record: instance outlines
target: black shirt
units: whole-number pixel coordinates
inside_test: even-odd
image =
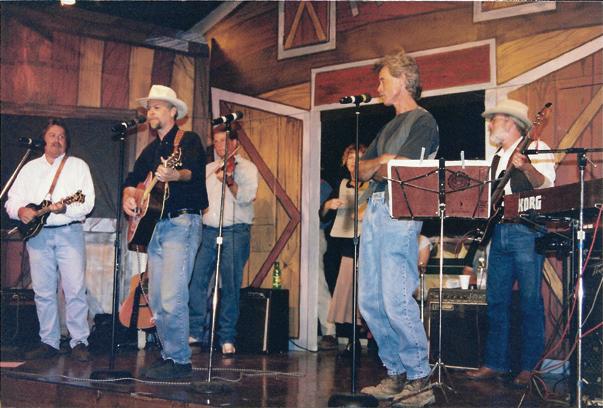
[[[169,196],[166,202],[164,212],[172,212],[183,209],[202,210],[208,208],[208,201],[205,180],[206,157],[204,149],[197,134],[193,132],[185,132],[180,142],[182,166],[177,169],[187,169],[191,171],[191,177],[190,181],[169,182]],[[173,144],[178,128],[176,124],[161,141],[159,137],[144,148],[134,165],[133,171],[129,173],[123,187],[134,187],[145,180],[149,172],[155,172],[161,162],[161,158],[167,159],[173,152]]]

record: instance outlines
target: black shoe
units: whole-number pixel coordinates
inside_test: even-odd
[[[186,364],[179,364],[168,358],[167,360],[159,361],[153,364],[143,372],[143,378],[151,380],[169,380],[191,378],[192,376],[192,366],[190,363]]]
[[[80,362],[88,362],[90,358],[88,348],[84,343],[78,343],[71,351],[71,357]]]
[[[51,358],[57,356],[60,351],[51,346],[45,343],[41,343],[33,349],[25,353],[24,354],[24,360],[31,360]]]
[[[344,350],[338,353],[338,357],[345,358],[351,358],[353,350],[352,343],[353,342],[349,341],[346,346]],[[356,343],[356,357],[359,358],[361,354],[362,348],[360,341],[357,338]]]
[[[338,348],[338,342],[336,337],[332,335],[326,335],[321,337],[321,339],[318,344],[318,350],[322,351],[335,350]]]

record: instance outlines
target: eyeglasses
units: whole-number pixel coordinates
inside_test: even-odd
[[[505,121],[509,119],[507,116],[499,115],[495,115],[491,117],[490,117],[488,121],[490,123],[495,124],[493,123],[497,120],[495,119],[504,119]]]

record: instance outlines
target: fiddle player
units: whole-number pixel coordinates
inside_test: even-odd
[[[509,342],[511,300],[514,281],[519,282],[521,311],[521,346],[520,371],[513,381],[514,385],[521,387],[529,385],[531,378],[531,373],[539,362],[544,346],[544,307],[541,292],[541,284],[544,256],[536,253],[535,240],[543,234],[523,224],[506,222],[495,225],[493,233],[488,261],[487,301],[488,305],[488,331],[484,365],[476,371],[467,371],[465,376],[476,381],[497,378],[510,371]],[[487,110],[481,115],[488,121],[489,141],[498,147],[492,162],[492,174],[500,178],[502,170],[511,171],[510,181],[504,186],[505,194],[515,193],[553,186],[555,179],[554,157],[551,153],[527,156],[516,150],[518,146],[526,136],[532,124],[528,117],[528,107],[517,101],[509,99],[500,102],[493,108]],[[548,146],[543,141],[532,141],[528,148],[548,150]]]
[[[128,175],[123,192],[123,211],[132,218],[140,212],[136,199],[136,187],[152,172],[160,182],[166,183],[166,190],[161,217],[156,224],[147,248],[149,275],[149,300],[158,335],[162,345],[161,359],[143,371],[145,378],[157,380],[166,380],[191,377],[192,373],[191,350],[188,341],[189,334],[188,287],[201,236],[200,212],[207,207],[207,196],[205,188],[205,153],[198,134],[180,130],[175,120],[186,116],[187,106],[170,87],[159,85],[152,85],[148,97],[137,100],[147,111],[147,121],[151,134],[156,136],[152,142],[144,148],[134,165],[133,171]],[[181,166],[174,168],[166,165],[166,159],[179,148],[181,152]]]
[[[228,357],[235,355],[236,327],[239,315],[239,302],[243,271],[250,254],[250,229],[254,215],[254,202],[258,186],[258,171],[253,163],[236,153],[239,146],[238,136],[239,124],[234,122],[228,136],[226,125],[219,125],[212,130],[213,145],[218,159],[206,165],[206,184],[209,200],[209,206],[203,217],[203,229],[201,246],[198,252],[190,285],[190,342],[208,346],[210,334],[208,300],[212,295],[213,281],[217,255],[216,239],[218,234],[223,178],[226,177],[226,188],[224,202],[223,235],[220,276],[221,283],[219,315],[217,317],[217,335],[223,356]],[[226,151],[226,143],[228,143],[228,155],[226,169],[223,168]]]

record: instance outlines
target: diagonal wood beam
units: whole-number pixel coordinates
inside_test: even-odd
[[[603,87],[601,87],[594,96],[593,98],[574,122],[567,133],[560,142],[557,148],[560,149],[565,149],[573,146],[601,108],[603,104]],[[555,153],[555,162],[557,166],[562,162],[566,154],[567,153]]]
[[[315,32],[317,36],[320,41],[324,41],[328,40],[322,28],[322,26],[314,8],[311,2],[307,2],[306,8],[309,14],[314,26]]]
[[[306,1],[301,1],[299,5],[290,30],[284,45],[285,48],[290,48],[293,42],[299,26],[303,12],[306,6]]]
[[[244,148],[251,160],[256,166],[260,174],[266,182],[268,186],[282,206],[289,219],[289,221],[251,283],[250,287],[260,287],[262,283],[270,272],[272,266],[286,245],[301,220],[301,213],[289,196],[276,177],[265,162],[242,127],[238,132],[240,145]],[[228,112],[233,110],[224,102],[221,102],[221,112]]]

